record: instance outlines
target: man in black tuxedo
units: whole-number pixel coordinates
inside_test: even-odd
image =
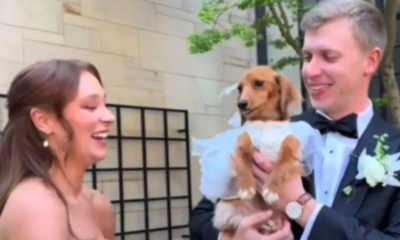
[[[400,239],[400,188],[388,185],[371,187],[365,180],[356,180],[359,156],[366,147],[368,154],[374,156],[376,141],[374,135],[389,134],[385,144],[389,146],[388,155],[400,151],[400,130],[384,122],[373,110],[372,104],[368,97],[369,83],[381,60],[387,41],[384,21],[379,11],[370,3],[360,0],[329,0],[322,1],[305,15],[300,24],[305,33],[303,52],[304,56],[303,60],[302,75],[314,108],[298,116],[293,117],[291,121],[305,121],[315,128],[324,136],[325,146],[323,150],[324,160],[316,164],[313,175],[287,183],[281,190],[277,205],[285,212],[288,203],[301,199],[300,204],[296,205],[298,212],[286,211],[290,219],[294,239],[305,240],[387,240]],[[212,220],[214,205],[204,197],[193,210],[190,222],[191,240],[217,240],[220,234],[212,227]],[[259,168],[255,168],[254,175],[260,180],[265,173],[261,171],[263,165],[268,165],[268,161],[258,157],[256,161]],[[247,238],[243,237],[239,240],[271,239],[269,238]],[[346,193],[345,188],[351,186],[352,191]]]

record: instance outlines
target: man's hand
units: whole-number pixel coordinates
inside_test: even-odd
[[[279,200],[275,204],[279,209],[284,210],[288,202],[291,201],[298,200],[296,199],[302,195],[305,191],[303,185],[301,181],[301,177],[286,182],[281,186],[279,194]],[[257,184],[257,188],[260,192],[264,185],[265,179],[269,178],[269,174],[273,171],[273,166],[271,162],[267,159],[260,153],[256,152],[254,156],[253,173]]]
[[[272,172],[273,168],[273,167],[272,163],[265,158],[261,153],[257,152],[256,152],[254,156],[253,173],[256,180],[257,188],[260,189],[261,189],[264,184],[265,180],[268,176],[268,174]]]
[[[257,213],[242,219],[242,220],[237,230],[233,240],[294,240],[291,230],[289,222],[285,221],[283,228],[279,231],[275,233],[268,236],[262,234],[258,232],[257,227],[261,222],[268,220],[271,216],[273,212],[267,212]]]

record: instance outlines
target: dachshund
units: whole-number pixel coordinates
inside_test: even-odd
[[[213,225],[222,233],[222,239],[227,240],[233,237],[241,219],[245,216],[262,211],[273,210],[272,218],[258,227],[258,230],[263,234],[268,235],[282,228],[286,215],[274,207],[273,202],[279,199],[278,192],[283,183],[302,174],[303,167],[301,163],[301,146],[299,141],[295,136],[290,134],[281,141],[277,159],[271,159],[274,169],[265,180],[265,184],[261,190],[256,188],[256,181],[252,171],[254,154],[258,149],[255,148],[248,133],[244,132],[238,138],[234,153],[231,157],[230,164],[235,175],[239,191],[237,196],[230,198],[222,198],[217,202],[213,219]],[[299,93],[289,80],[278,74],[268,66],[257,66],[245,73],[243,78],[237,88],[239,94],[237,104],[240,113],[242,127],[246,122],[261,121],[264,123],[271,123],[275,122],[282,123],[289,123],[290,119],[289,109],[291,105],[299,103],[301,98]],[[272,135],[271,138],[276,137]]]

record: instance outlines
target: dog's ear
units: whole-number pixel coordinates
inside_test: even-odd
[[[298,104],[300,102],[301,98],[300,94],[299,93],[292,83],[286,78],[280,75],[276,75],[275,80],[279,88],[279,109],[282,115],[282,120],[285,120],[289,118],[289,107],[294,104]]]

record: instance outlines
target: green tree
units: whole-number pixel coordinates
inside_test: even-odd
[[[199,19],[208,26],[207,29],[199,33],[194,33],[188,36],[189,50],[191,54],[199,54],[209,52],[216,46],[230,39],[235,38],[241,39],[246,47],[253,47],[263,37],[258,34],[258,30],[266,27],[275,26],[279,29],[280,34],[280,38],[270,41],[270,44],[277,49],[282,49],[289,47],[293,49],[295,54],[291,56],[284,56],[271,66],[275,69],[280,70],[289,65],[296,65],[301,64],[302,56],[301,57],[302,36],[294,38],[291,32],[293,24],[297,24],[309,7],[303,7],[300,0],[237,0],[233,2],[226,0],[209,0],[203,2],[202,6],[198,14]],[[394,122],[400,128],[400,96],[395,77],[392,61],[392,57],[396,34],[396,18],[397,0],[387,0],[386,11],[386,19],[388,30],[388,44],[381,64],[378,70],[382,77],[386,94],[381,98],[373,99],[374,106],[389,106],[393,114]],[[265,7],[267,11],[265,15],[259,19],[255,19],[253,23],[236,23],[232,22],[232,15],[234,10],[254,10],[255,7]],[[231,26],[228,28],[220,23],[220,19],[222,15],[227,15]]]
[[[193,33],[188,37],[190,53],[195,54],[205,53],[212,50],[214,46],[219,44],[232,38],[237,38],[241,39],[246,47],[253,47],[262,37],[258,34],[258,30],[262,28],[273,26],[277,26],[282,37],[269,42],[271,45],[278,49],[283,49],[290,46],[296,54],[292,56],[287,56],[280,59],[272,66],[275,69],[280,70],[289,65],[296,65],[300,63],[301,59],[301,42],[299,38],[294,38],[291,32],[293,24],[297,24],[297,19],[302,18],[302,12],[300,0],[238,0],[233,3],[225,0],[215,0],[213,1],[204,2],[198,14],[199,19],[209,27],[201,33]],[[259,6],[265,6],[269,11],[262,18],[258,19],[251,23],[233,23],[231,20],[234,9],[241,10],[246,10],[253,9]],[[220,23],[220,17],[224,14],[228,16],[231,27],[227,28]],[[287,11],[294,13],[301,13],[299,14],[291,14]],[[293,19],[288,19],[290,14]]]

